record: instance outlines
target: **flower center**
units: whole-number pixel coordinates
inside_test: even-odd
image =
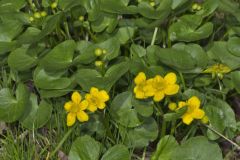
[[[75,113],[78,112],[79,108],[78,104],[74,103],[71,108],[71,112]]]

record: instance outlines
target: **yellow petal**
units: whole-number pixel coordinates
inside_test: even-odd
[[[205,116],[205,112],[203,110],[199,109],[195,109],[192,114],[192,117],[196,119],[201,119]]]
[[[187,101],[188,105],[195,108],[199,108],[201,103],[198,97],[194,96],[192,97]]]
[[[91,87],[90,91],[91,92],[89,93],[94,95],[98,93],[99,92],[98,88],[94,87]]]
[[[77,114],[77,118],[80,122],[84,122],[89,120],[89,117],[86,112],[82,111],[79,111]]]
[[[162,92],[159,92],[155,93],[153,100],[157,102],[161,101],[164,97],[164,93]]]
[[[179,89],[179,85],[175,84],[171,85],[167,85],[167,86],[164,91],[165,94],[168,95],[173,95],[177,93],[178,93]]]
[[[86,100],[90,100],[91,99],[91,95],[89,94],[85,94],[85,98]]]
[[[187,105],[187,103],[183,101],[181,101],[178,103],[178,107],[181,108]]]
[[[68,113],[67,116],[67,126],[71,126],[75,123],[76,119],[76,114],[74,113]]]
[[[95,112],[97,110],[97,106],[89,104],[87,109],[92,112]]]
[[[175,103],[169,103],[168,108],[173,111],[177,109],[177,104]]]
[[[138,74],[135,78],[134,81],[136,85],[143,83],[146,79],[146,77],[145,73],[141,72],[139,73]]]
[[[79,93],[80,92],[75,91],[75,93],[74,91],[71,97],[71,98],[74,103],[79,104],[81,100],[82,97],[81,96]]]
[[[64,106],[64,108],[68,113],[70,111],[73,104],[72,101],[68,101],[70,102],[66,102]]]
[[[193,117],[189,114],[184,114],[182,118],[183,122],[184,123],[188,125],[191,124],[192,120],[193,122]]]
[[[163,83],[164,81],[164,80],[160,75],[156,75],[153,80],[153,83]]]
[[[138,90],[135,94],[136,98],[139,99],[145,99],[146,97],[144,93],[145,92],[139,91]]]
[[[99,109],[104,109],[106,106],[106,104],[104,103],[99,103],[98,106]]]
[[[165,82],[166,80],[168,84],[175,84],[177,80],[177,77],[175,73],[171,72],[167,74],[164,78]]]
[[[80,103],[79,108],[80,106],[80,110],[84,110],[87,109],[88,105],[88,101],[86,100],[84,100]]]
[[[105,102],[109,100],[109,96],[105,90],[102,90],[99,92],[100,96],[99,98],[103,101]]]

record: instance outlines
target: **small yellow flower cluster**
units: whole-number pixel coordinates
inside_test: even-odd
[[[187,111],[183,114],[182,119],[184,124],[190,125],[191,123],[194,119],[198,119],[202,121],[202,123],[208,123],[208,118],[205,114],[204,110],[200,109],[201,102],[200,101],[198,97],[194,96],[191,97],[191,98],[186,101],[180,101],[178,104],[178,105],[175,103],[169,103],[168,108],[169,106],[169,109],[174,111],[179,109],[183,107],[187,107]]]
[[[99,90],[98,88],[92,87],[89,94],[88,92],[85,96],[85,100],[82,100],[82,96],[77,91],[73,92],[72,96],[71,97],[71,101],[65,103],[64,107],[68,114],[67,115],[67,126],[72,126],[76,121],[77,118],[80,122],[84,122],[89,120],[89,117],[85,110],[88,110],[94,112],[98,109],[103,109],[107,106],[106,105],[105,103],[109,100],[109,96],[107,92],[104,90]]]
[[[173,95],[179,92],[179,86],[180,85],[176,84],[177,79],[176,74],[171,72],[166,75],[165,77],[161,77],[160,75],[156,75],[154,78],[146,79],[146,77],[145,73],[141,72],[135,77],[134,81],[136,85],[134,88],[134,92],[137,99],[145,99],[151,97],[153,97],[153,100],[157,102],[161,101],[165,96],[166,95]]]
[[[216,76],[217,76],[221,79],[222,79],[224,74],[231,72],[231,67],[230,69],[227,65],[221,64],[217,64],[210,66],[210,67],[203,71],[203,73],[208,73],[212,74],[213,78]]]

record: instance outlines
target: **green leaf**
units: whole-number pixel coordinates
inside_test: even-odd
[[[61,72],[49,73],[47,72],[43,69],[39,67],[35,69],[33,76],[34,83],[36,86],[37,87],[41,89],[63,89],[69,87],[72,82],[72,80],[70,78],[64,77],[63,76],[65,72]]]
[[[28,115],[27,113],[23,119],[21,119],[21,121],[22,125],[26,128],[31,129],[36,129],[40,128],[45,125],[50,118],[51,116],[52,110],[52,106],[45,101],[43,99],[38,106],[38,103],[37,96],[33,94],[31,94],[30,98],[31,106]]]
[[[178,19],[179,20],[171,25],[168,32],[169,32],[169,37],[171,41],[177,41],[175,40],[188,42],[200,40],[206,38],[210,36],[210,35],[213,31],[213,24],[210,22],[208,22],[200,26],[202,20],[200,16],[194,15],[186,15],[182,17]]]
[[[100,6],[101,10],[105,11],[106,12],[122,14],[133,14],[137,12],[137,10],[136,6],[128,6],[129,2],[129,0],[122,0],[114,1],[114,4],[112,0],[100,0]]]
[[[12,11],[17,11],[24,7],[24,6],[26,3],[26,1],[24,0],[16,0],[18,1],[14,0],[1,0],[0,3],[0,12],[3,11],[9,11],[7,12]]]
[[[49,71],[57,71],[62,70],[67,68],[71,65],[75,48],[76,48],[76,45],[74,41],[72,40],[67,40],[59,44],[55,47],[40,61],[40,65],[45,69]]]
[[[201,3],[202,9],[195,14],[200,15],[204,17],[205,17],[211,14],[218,8],[219,4],[219,0],[206,0],[202,5]]]
[[[162,0],[156,7],[156,9],[149,4],[149,2],[143,1],[138,4],[138,12],[145,17],[152,19],[158,19],[162,21],[165,20],[170,13],[171,12],[172,0]]]
[[[170,121],[177,120],[177,119],[182,117],[183,114],[187,111],[187,107],[183,107],[183,108],[176,110],[176,112],[174,113],[168,113],[164,114],[164,117],[163,117],[165,121]]]
[[[209,121],[212,127],[219,132],[222,133],[227,129],[231,129],[235,130],[236,128],[236,122],[235,115],[231,107],[224,101],[213,97],[211,102],[205,105],[204,108],[205,112],[209,119]],[[208,137],[210,138],[214,140],[215,140],[215,136],[213,137]]]
[[[37,57],[33,57],[27,54],[28,48],[24,47],[20,47],[22,48],[19,48],[10,53],[10,55],[8,57],[8,65],[13,69],[20,71],[24,71],[28,70],[37,64],[38,60]]]
[[[125,144],[130,147],[136,148],[140,148],[146,146],[148,146],[150,142],[152,142],[157,138],[158,134],[158,126],[156,122],[153,118],[148,118],[143,121],[143,124],[137,127],[128,129],[128,131],[127,132],[125,127],[122,131],[121,129],[120,132],[121,136],[125,139],[124,144]]]
[[[6,20],[3,22],[0,21],[0,34],[1,32],[0,38],[0,42],[10,42],[22,31],[23,27],[22,23],[16,20]]]
[[[233,37],[229,39],[227,43],[227,47],[230,52],[235,56],[236,56],[240,57],[240,38],[236,37]]]
[[[100,156],[101,147],[99,142],[96,141],[88,135],[77,138],[73,143],[69,154],[69,160],[98,160]]]
[[[0,120],[2,121],[9,122],[13,122],[20,119],[21,117],[24,113],[26,108],[27,108],[29,100],[28,101],[29,96],[29,92],[25,86],[26,85],[20,84],[17,86],[16,93],[16,97],[14,97],[9,88],[4,88],[0,90]]]
[[[167,136],[162,137],[159,142],[158,142],[156,151],[155,151],[151,157],[151,160],[171,160],[171,157],[173,152],[175,148],[179,146],[177,142],[174,137],[170,135],[165,135]]]
[[[141,101],[134,98],[132,100],[132,104],[137,112],[139,114],[144,117],[150,117],[153,113],[153,105],[154,105],[152,101],[148,102],[149,101]]]
[[[124,44],[130,39],[133,37],[135,30],[135,28],[131,27],[121,27],[121,29],[120,27],[118,31],[115,36],[115,38],[121,43],[119,44]]]
[[[233,70],[239,68],[240,66],[240,57],[235,56],[228,51],[227,46],[227,42],[221,41],[215,41],[213,45],[209,50],[208,53],[207,51],[209,57],[213,60],[220,62],[228,66]]]
[[[62,16],[62,12],[60,12],[56,14],[51,16],[48,16],[46,20],[45,21],[45,25],[43,27],[42,31],[36,36],[34,41],[32,42],[37,42],[46,36],[54,31],[58,26],[61,20]]]
[[[171,67],[176,70],[186,73],[201,73],[204,67],[205,68],[206,67],[208,60],[207,54],[204,51],[199,45],[195,44],[188,44],[186,45],[182,43],[177,43],[171,48],[163,48],[155,47],[155,51],[154,52],[158,58],[158,60],[170,67]]]
[[[213,142],[209,142],[206,137],[201,136],[197,136],[199,137],[195,137],[191,138],[184,142],[172,152],[172,155],[171,160],[208,160],[206,159],[213,160],[223,160],[221,150],[217,144]]]
[[[133,97],[131,92],[125,92],[118,94],[113,100],[111,104],[110,111],[110,113],[114,119],[115,120],[122,125],[126,127],[135,127],[141,125],[142,123],[138,116],[137,112],[133,107],[132,103],[132,99]]]
[[[130,160],[130,155],[127,147],[123,145],[119,145],[121,144],[117,145],[116,145],[107,150],[107,151],[103,156],[101,159],[102,160]]]
[[[128,71],[129,67],[129,63],[127,62],[121,62],[121,63],[111,66],[106,72],[104,76],[97,71],[92,69],[80,69],[76,72],[75,77],[77,83],[82,87],[84,91],[89,91],[91,87],[95,86],[95,87],[109,91],[116,82],[118,80]]]
[[[173,0],[172,5],[171,9],[172,7],[172,9],[176,9],[176,8],[181,6],[182,5],[189,0]]]
[[[13,42],[0,42],[0,55],[2,55],[6,53],[7,52],[9,52],[13,50],[18,47],[18,45],[16,41],[11,41]]]
[[[36,36],[37,36],[39,35],[41,31],[37,28],[32,27],[28,27],[26,31],[17,38],[17,41],[22,44],[27,44],[31,43],[35,40]]]
[[[130,50],[131,54],[139,57],[142,57],[146,55],[146,51],[142,46],[134,44],[132,44],[130,48]]]
[[[231,75],[232,80],[234,87],[237,91],[239,94],[240,92],[240,84],[239,86],[240,82],[240,71],[234,71],[236,72],[232,72]]]

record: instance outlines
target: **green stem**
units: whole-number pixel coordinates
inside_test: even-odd
[[[167,124],[165,120],[163,119],[162,123],[161,134],[160,136],[161,138],[165,136],[166,132],[166,128]]]
[[[75,127],[72,127],[72,128],[68,130],[68,131],[64,136],[60,142],[59,142],[57,146],[54,150],[50,155],[50,157],[54,156],[56,153],[67,139],[71,134]]]
[[[152,38],[151,45],[154,45],[156,38],[158,30],[158,29],[159,28],[155,27],[154,33]]]
[[[225,136],[213,128],[208,125],[203,124],[203,125],[218,135],[230,143],[234,146],[239,150],[240,149],[240,145],[239,145]]]
[[[142,159],[140,160],[145,160],[146,152],[146,147],[145,147],[143,152]]]
[[[186,90],[186,86],[184,78],[182,73],[180,72],[179,71],[180,78],[182,82],[184,90],[185,91]]]
[[[69,31],[68,23],[66,22],[64,22],[64,28],[67,34],[68,39],[72,39]]]

